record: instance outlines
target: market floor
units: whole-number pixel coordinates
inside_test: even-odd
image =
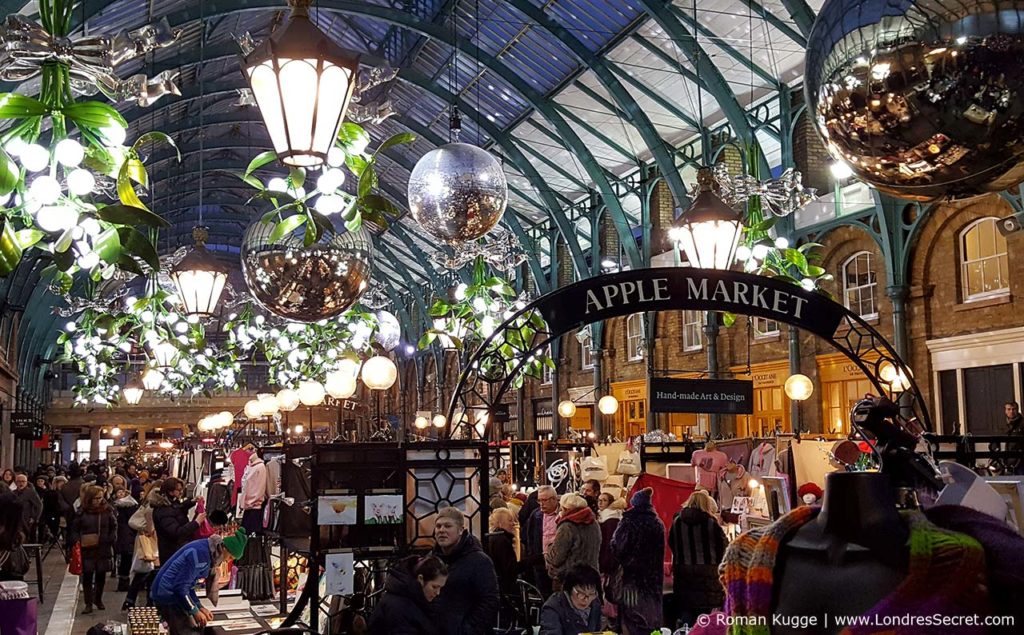
[[[43,562],[44,602],[39,605],[38,614],[38,633],[48,635],[85,635],[92,626],[110,621],[124,622],[127,615],[120,610],[125,593],[105,589],[104,596],[105,611],[95,610],[91,615],[81,615],[82,605],[80,577],[67,574],[67,567],[60,552],[54,549]],[[116,578],[112,581],[108,581],[108,588],[116,590],[117,582]],[[30,591],[35,595],[37,589],[34,583],[30,583]],[[141,599],[145,599],[144,592]]]

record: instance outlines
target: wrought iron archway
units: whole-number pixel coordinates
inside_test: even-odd
[[[447,412],[447,434],[452,437],[460,428],[469,430],[469,436],[480,436],[475,423],[482,413],[492,418],[511,382],[528,359],[560,336],[594,322],[636,313],[675,310],[719,311],[761,317],[792,325],[823,338],[857,365],[881,395],[899,402],[906,418],[921,428],[915,432],[932,431],[929,411],[908,365],[882,335],[859,316],[820,292],[809,292],[789,282],[752,274],[681,267],[664,267],[631,270],[589,278],[543,295],[504,321],[470,357],[456,387]]]

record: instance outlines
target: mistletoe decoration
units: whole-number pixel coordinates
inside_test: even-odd
[[[337,215],[341,217],[347,231],[358,232],[366,220],[383,229],[389,227],[390,219],[398,216],[398,210],[390,201],[378,193],[379,179],[376,171],[377,157],[388,148],[414,141],[416,137],[410,133],[400,133],[386,140],[372,153],[366,153],[370,140],[369,134],[356,123],[344,122],[335,144],[328,154],[327,161],[314,183],[310,182],[311,175],[301,168],[292,168],[286,176],[275,176],[265,182],[254,174],[277,160],[276,152],[270,151],[264,152],[254,158],[239,177],[258,191],[251,199],[269,201],[274,207],[261,218],[262,223],[278,222],[268,240],[273,242],[304,227],[304,244],[308,246],[319,240],[322,234],[334,231],[330,217]],[[341,188],[349,178],[348,173],[357,180],[353,193]]]

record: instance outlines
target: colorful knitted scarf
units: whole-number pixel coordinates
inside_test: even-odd
[[[967,535],[939,528],[917,511],[902,514],[910,527],[909,566],[907,578],[892,592],[873,607],[866,615],[884,617],[987,614],[989,605],[984,551],[980,543]],[[720,566],[721,579],[726,591],[725,614],[729,616],[762,617],[771,625],[774,571],[780,545],[796,530],[816,517],[821,508],[802,506],[767,527],[753,529],[741,535],[729,547]],[[966,635],[985,632],[985,628],[960,625],[949,629],[912,626],[868,627],[860,626],[843,629],[843,635],[917,635],[921,633],[954,633]],[[730,635],[767,635],[772,631],[769,625],[733,625],[729,629]]]

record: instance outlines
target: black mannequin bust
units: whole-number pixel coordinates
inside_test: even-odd
[[[771,628],[773,635],[840,632],[832,617],[836,615],[863,615],[896,588],[907,576],[909,529],[897,510],[894,487],[887,475],[871,472],[838,472],[827,475],[822,509],[816,518],[796,531],[780,548],[774,571],[773,600],[774,611],[786,625],[776,625]],[[817,615],[817,627],[809,627],[804,623],[785,619]],[[828,626],[824,624],[824,614],[829,614]]]

